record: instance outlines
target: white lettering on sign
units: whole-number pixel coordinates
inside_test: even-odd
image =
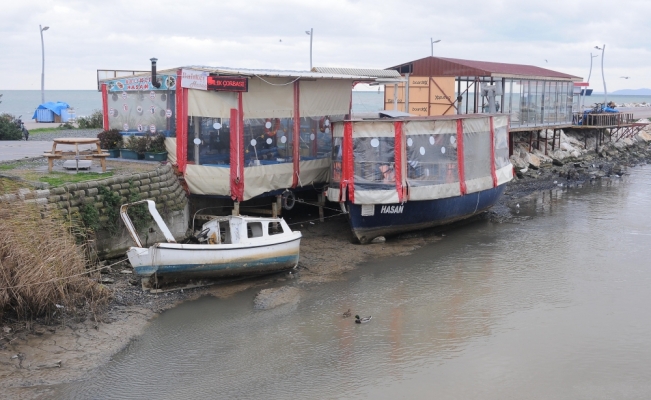
[[[382,206],[380,212],[383,214],[401,214],[403,213],[404,205],[397,205],[395,206]]]
[[[153,125],[150,125],[149,129],[151,133],[155,133],[156,131],[156,126],[152,124]]]

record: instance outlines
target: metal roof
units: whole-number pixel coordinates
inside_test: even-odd
[[[308,71],[277,70],[265,69],[253,69],[237,68],[221,67],[199,66],[185,66],[157,71],[157,74],[166,75],[175,75],[178,69],[189,69],[224,75],[234,75],[245,76],[293,78],[320,79],[364,80],[370,79],[365,75],[357,75],[333,73],[323,73]],[[151,75],[151,71],[144,71],[127,77],[134,77],[147,76]],[[124,77],[114,77],[99,79],[100,82],[124,78]],[[401,75],[397,74],[398,78]]]
[[[395,70],[373,69],[358,68],[336,67],[313,67],[311,71],[315,72],[333,74],[356,75],[360,75],[365,76],[371,78],[399,78],[402,76]]]
[[[458,59],[438,57],[427,57],[422,59],[416,60],[398,65],[390,68],[396,70],[406,67],[411,65],[411,74],[417,76],[438,76],[461,77],[465,76],[474,77],[501,77],[515,78],[575,81],[582,80],[582,78],[564,73],[530,65],[514,64],[480,61]]]

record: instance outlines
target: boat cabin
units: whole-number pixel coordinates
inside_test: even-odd
[[[287,224],[283,219],[234,216],[218,217],[204,224],[201,231],[197,236],[200,243],[213,244],[233,244],[260,243],[273,236],[292,232]]]

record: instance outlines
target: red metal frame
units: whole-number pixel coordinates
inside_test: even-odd
[[[399,202],[403,203],[405,195],[404,191],[402,175],[402,163],[403,135],[402,131],[403,123],[402,121],[395,121],[394,124],[394,139],[395,137],[394,146],[394,170],[396,190],[397,190]]]
[[[109,125],[108,104],[108,93],[107,84],[103,83],[101,86],[102,100],[103,122],[103,127],[104,131],[109,130]]]
[[[457,147],[458,167],[458,171],[460,186],[460,194],[465,195],[467,190],[465,182],[464,162],[463,147],[463,119],[457,119]]]
[[[497,188],[498,182],[496,173],[495,162],[495,138],[494,121],[494,117],[490,116],[490,134],[491,148],[490,146],[491,152],[491,173],[493,181],[493,186]]]
[[[177,165],[180,172],[185,173],[187,162],[187,140],[188,136],[187,127],[187,112],[188,108],[187,101],[188,97],[186,88],[182,88],[181,84],[182,78],[182,71],[177,69],[176,98],[176,139],[177,144],[176,149]]]
[[[347,196],[349,201],[354,202],[354,170],[352,128],[352,122],[346,121],[344,124],[343,151],[342,158],[342,178],[340,184],[341,193],[347,190]]]
[[[293,147],[293,171],[292,188],[296,188],[299,182],[300,166],[299,162],[300,160],[300,109],[299,105],[300,97],[300,91],[299,80],[294,82],[294,112]]]

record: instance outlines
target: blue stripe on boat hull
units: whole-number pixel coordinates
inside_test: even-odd
[[[378,236],[385,236],[447,224],[467,218],[482,212],[494,205],[504,192],[506,185],[502,185],[494,188],[461,196],[440,199],[417,201],[409,201],[402,204],[375,204],[374,216],[361,216],[362,205],[348,203],[349,209],[349,221],[353,232],[361,243],[366,243]],[[383,207],[393,207],[392,211],[398,207],[402,207],[402,213],[382,213]]]
[[[134,268],[136,274],[142,276],[150,276],[156,273],[160,276],[168,276],[176,278],[216,278],[266,274],[294,268],[297,264],[299,259],[299,254],[283,256],[251,260],[246,260],[216,264],[194,264],[147,266],[138,266]]]

